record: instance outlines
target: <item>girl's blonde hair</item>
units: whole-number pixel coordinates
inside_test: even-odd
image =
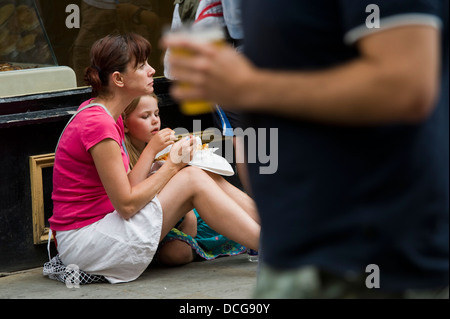
[[[126,132],[125,135],[125,145],[127,149],[130,160],[130,168],[132,169],[137,162],[141,153],[132,143],[130,138]],[[141,97],[138,97],[133,100],[127,107],[124,111],[122,115],[122,116],[124,123],[128,118],[131,113],[135,110],[140,101]],[[148,94],[148,96],[155,98],[158,103],[158,98],[155,93],[150,93],[152,94]]]

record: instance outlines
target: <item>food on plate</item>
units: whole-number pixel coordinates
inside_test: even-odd
[[[166,154],[163,154],[156,158],[155,159],[154,161],[166,161],[169,155],[169,153],[164,153]]]
[[[169,152],[167,152],[163,154],[157,157],[156,157],[154,161],[166,161],[169,155]],[[209,144],[205,143],[203,144],[197,144],[197,151],[209,150]]]
[[[197,150],[208,150],[209,148],[209,144],[205,143],[203,144],[197,144]]]

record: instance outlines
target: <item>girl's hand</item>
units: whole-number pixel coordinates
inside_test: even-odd
[[[176,165],[180,169],[186,166],[192,159],[194,155],[196,148],[196,140],[192,135],[182,139],[174,144],[171,149],[169,156],[166,163],[170,163]]]
[[[168,146],[174,144],[174,140],[176,139],[174,132],[175,134],[175,132],[169,128],[165,128],[165,129],[159,131],[152,137],[147,146],[151,148],[151,149],[155,151],[155,154],[159,152]]]

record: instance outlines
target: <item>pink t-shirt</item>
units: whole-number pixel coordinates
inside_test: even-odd
[[[53,215],[49,220],[51,230],[59,231],[77,229],[89,225],[101,219],[106,215],[114,211],[114,207],[108,197],[98,174],[89,149],[105,139],[111,138],[119,144],[124,164],[124,169],[128,172],[129,160],[123,147],[124,131],[123,121],[121,117],[116,121],[100,106],[94,106],[78,113],[63,133],[56,151],[53,173]],[[91,101],[86,101],[80,107],[87,105]]]

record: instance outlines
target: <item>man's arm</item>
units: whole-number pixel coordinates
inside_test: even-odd
[[[414,123],[425,119],[432,110],[439,86],[439,29],[427,26],[408,26],[394,28],[367,36],[357,43],[362,57],[343,65],[319,71],[279,71],[258,69],[244,58],[229,50],[218,50],[212,47],[203,47],[195,45],[191,48],[201,54],[193,58],[171,61],[178,67],[174,74],[176,78],[193,83],[191,88],[174,87],[173,94],[177,99],[196,98],[208,98],[224,106],[237,106],[248,111],[267,112],[327,123],[354,125],[378,124],[396,122]],[[168,43],[168,45],[190,46],[186,43]]]

